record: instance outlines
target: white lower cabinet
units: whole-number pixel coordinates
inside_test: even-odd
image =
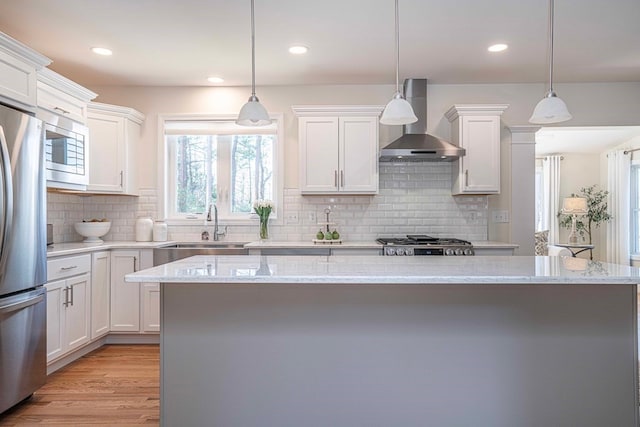
[[[141,250],[113,250],[111,254],[111,322],[110,331],[115,332],[127,332],[134,333],[159,332],[159,284],[148,284],[130,283],[125,281],[125,275],[152,266],[153,252],[149,249]],[[157,285],[157,290],[153,290],[153,285]],[[147,287],[144,285],[152,285]]]
[[[92,284],[91,295],[91,339],[95,339],[105,335],[109,332],[110,328],[110,266],[111,256],[110,251],[92,252],[92,259],[91,280]]]
[[[49,282],[45,285],[47,292],[47,363],[76,349],[89,342],[91,338],[90,327],[90,313],[91,277],[89,273],[85,273],[66,279]]]
[[[160,283],[141,283],[142,301],[142,332],[160,332]]]
[[[111,323],[110,330],[116,332],[139,332],[140,328],[140,288],[139,284],[125,282],[124,275],[140,270],[140,251],[136,250],[114,250],[111,254],[111,307],[110,311]]]

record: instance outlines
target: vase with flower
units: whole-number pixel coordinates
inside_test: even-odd
[[[260,239],[264,240],[268,239],[269,235],[268,230],[268,222],[269,216],[274,208],[273,202],[269,200],[256,200],[253,204],[253,208],[255,212],[259,216],[260,230],[259,228]]]

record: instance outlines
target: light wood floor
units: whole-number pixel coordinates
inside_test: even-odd
[[[106,345],[49,376],[46,384],[34,394],[32,398],[0,416],[0,426],[56,425],[67,426],[120,426],[146,424],[151,425],[159,425],[159,345]]]

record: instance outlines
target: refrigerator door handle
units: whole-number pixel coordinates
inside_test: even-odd
[[[7,140],[4,133],[4,129],[0,125],[0,179],[2,180],[0,190],[2,193],[0,196],[0,210],[3,214],[4,222],[0,227],[0,265],[4,259],[5,247],[5,243],[8,239],[13,220],[13,196],[12,192],[13,188],[11,171]]]
[[[4,314],[20,310],[27,307],[34,305],[44,300],[44,294],[41,289],[24,294],[23,297],[17,300],[12,299],[12,301],[6,304],[0,306],[0,314]]]

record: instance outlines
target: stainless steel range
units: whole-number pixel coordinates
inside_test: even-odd
[[[470,256],[474,255],[473,245],[469,242],[464,240],[452,238],[436,238],[425,235],[407,235],[406,238],[378,238],[377,242],[383,244],[383,255],[388,256],[428,256],[432,255],[447,256]]]

